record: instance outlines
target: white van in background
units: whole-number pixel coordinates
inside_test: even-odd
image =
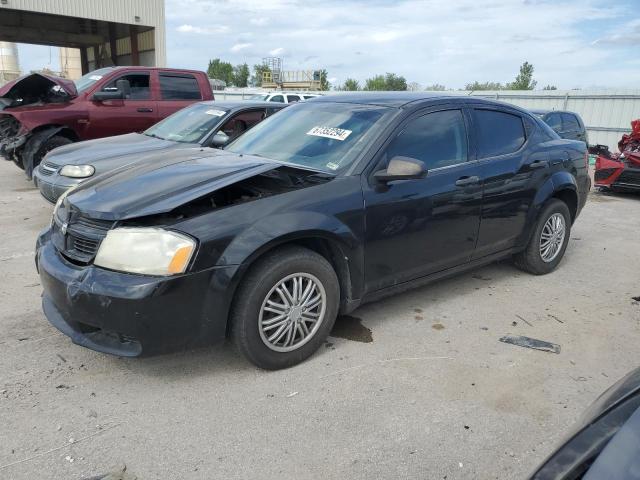
[[[248,100],[257,101],[265,101],[283,103],[294,103],[317,97],[322,95],[317,94],[305,93],[274,92],[269,93],[264,93],[252,95]]]

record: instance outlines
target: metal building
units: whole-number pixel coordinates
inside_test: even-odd
[[[36,44],[80,49],[82,73],[106,66],[127,65],[166,66],[166,44],[165,33],[164,0],[0,0],[0,41]]]

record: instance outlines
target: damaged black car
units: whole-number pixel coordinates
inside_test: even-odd
[[[348,313],[363,303],[503,258],[514,258],[516,266],[534,274],[547,274],[558,266],[567,248],[571,227],[584,204],[590,184],[586,167],[585,143],[561,139],[545,123],[520,108],[485,100],[431,94],[373,94],[329,96],[291,106],[262,122],[221,151],[195,147],[165,152],[86,182],[59,198],[50,227],[40,235],[36,248],[36,261],[44,291],[42,307],[49,321],[79,345],[116,355],[135,356],[211,343],[229,336],[248,359],[262,368],[275,369],[295,365],[312,355],[327,337],[339,313]]]

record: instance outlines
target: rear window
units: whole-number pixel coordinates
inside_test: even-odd
[[[562,114],[563,127],[565,131],[579,131],[580,127],[575,115],[571,114],[567,114]]]
[[[201,95],[197,80],[193,75],[171,75],[161,73],[159,76],[160,83],[161,97],[164,100],[197,100],[201,99]]]
[[[281,95],[275,95],[277,96],[273,96],[270,100],[272,102],[277,102],[284,103],[284,97]]]
[[[497,156],[516,152],[525,142],[525,132],[521,116],[503,112],[490,110],[474,110],[475,119],[474,123],[477,134],[478,152],[481,158]]]

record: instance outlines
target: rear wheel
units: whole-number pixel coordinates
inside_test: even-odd
[[[515,265],[522,270],[538,275],[549,273],[557,267],[563,257],[569,241],[571,225],[571,218],[569,210],[566,204],[560,200],[554,199],[549,202],[540,215],[533,234],[525,250],[514,257]]]
[[[339,286],[337,277],[330,263],[320,255],[302,247],[287,247],[270,254],[253,266],[236,293],[231,315],[233,340],[243,355],[258,367],[275,370],[292,366],[303,361],[314,353],[329,334],[337,316],[339,301]]]
[[[73,143],[73,141],[66,137],[59,135],[55,135],[43,141],[41,136],[36,134],[27,142],[23,151],[21,159],[26,176],[31,180],[33,171],[41,162],[45,155],[52,150],[59,147]]]

